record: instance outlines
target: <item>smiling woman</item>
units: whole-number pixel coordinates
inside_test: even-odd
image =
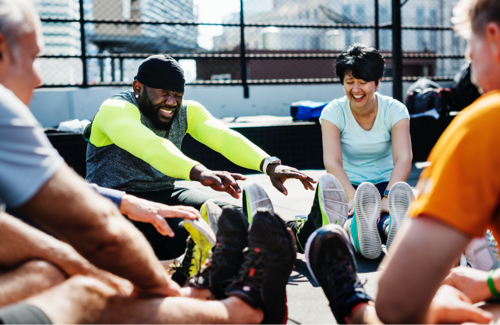
[[[412,190],[405,182],[411,169],[412,158],[409,128],[409,115],[405,106],[395,99],[381,95],[377,92],[384,70],[384,60],[377,49],[356,44],[338,57],[335,72],[344,86],[345,96],[334,100],[325,107],[320,118],[322,126],[323,156],[326,171],[338,179],[340,188],[318,190],[318,198],[326,197],[325,202],[337,202],[338,207],[329,207],[335,211],[347,211],[340,206],[348,204],[348,214],[336,215],[333,219],[350,233],[355,250],[368,258],[377,258],[381,252],[381,245],[387,237],[387,247],[391,243],[412,197]],[[327,219],[321,217],[329,214],[319,199],[314,202],[308,221],[304,225],[292,226],[296,231],[299,246],[303,246],[314,229],[323,225]],[[389,203],[391,197],[398,193],[398,197],[407,197],[405,205],[400,209],[403,213],[392,213]],[[328,191],[341,192],[342,199],[328,197]],[[399,182],[393,195],[389,196],[390,189]],[[321,210],[321,215],[312,212]],[[389,224],[393,225],[389,232]]]

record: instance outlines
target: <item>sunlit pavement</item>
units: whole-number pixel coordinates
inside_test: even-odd
[[[288,301],[289,323],[313,324],[326,323],[336,323],[330,310],[329,304],[321,288],[312,279],[305,263],[305,255],[298,254],[295,269],[292,273],[287,287]],[[242,189],[246,183],[252,182],[257,183],[263,187],[269,196],[273,204],[275,212],[285,220],[293,219],[297,215],[308,215],[313,201],[314,191],[306,191],[298,180],[289,180],[284,183],[289,192],[286,197],[272,186],[268,176],[263,174],[248,174],[246,180],[239,183]],[[356,259],[360,279],[365,283],[366,290],[373,298],[376,294],[378,273],[376,271],[384,255],[375,260],[368,260],[357,254]],[[235,199],[224,193],[216,192],[203,186],[197,182],[179,181],[175,184],[204,192],[215,199],[222,200],[241,206],[241,199]],[[421,170],[414,166],[407,182],[414,188]],[[326,170],[303,170],[301,171],[317,180]]]

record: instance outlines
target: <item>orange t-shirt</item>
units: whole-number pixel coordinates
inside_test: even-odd
[[[427,216],[440,221],[467,235],[476,237],[484,235],[486,229],[490,229],[496,239],[500,239],[500,221],[499,217],[500,187],[500,91],[492,91],[481,97],[457,116],[442,135],[431,152],[429,158],[431,165],[422,172],[417,187],[421,191],[418,200],[410,207],[409,217]]]

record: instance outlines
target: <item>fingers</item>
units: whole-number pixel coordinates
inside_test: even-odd
[[[198,219],[200,216],[199,211],[192,207],[184,206],[163,206],[163,210],[159,211],[159,215],[164,218],[173,218],[194,219]]]
[[[469,322],[481,324],[486,324],[490,323],[493,319],[493,314],[472,305],[464,304],[463,308],[456,309],[454,312],[456,318],[454,322],[457,323],[462,323]]]
[[[301,181],[303,185],[306,190],[312,190],[314,191],[315,189],[313,183],[311,181],[303,179],[300,179],[300,181]]]
[[[164,236],[174,237],[176,235],[175,234],[170,227],[165,219],[160,216],[157,216],[152,224],[155,227],[158,232]]]
[[[236,180],[246,180],[246,177],[244,175],[237,173],[230,173],[231,177],[232,177]]]
[[[275,188],[286,196],[288,195],[288,192],[283,183],[281,180],[272,180],[271,178],[272,183]]]
[[[233,197],[237,199],[241,198],[240,197],[241,190],[237,190],[233,187],[232,186],[228,186],[226,190],[225,191]]]
[[[352,200],[350,203],[349,201],[349,209],[348,216],[352,216],[354,213],[354,208]]]
[[[222,182],[229,185],[228,189],[230,187],[238,193],[241,193],[241,189],[233,176],[234,175],[243,177],[243,175],[239,174],[231,174],[221,173],[219,176]],[[226,191],[227,193],[227,188]]]

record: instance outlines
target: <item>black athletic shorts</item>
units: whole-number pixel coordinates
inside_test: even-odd
[[[0,324],[52,324],[49,318],[37,307],[24,303],[18,303],[13,305],[5,307],[0,309]]]

